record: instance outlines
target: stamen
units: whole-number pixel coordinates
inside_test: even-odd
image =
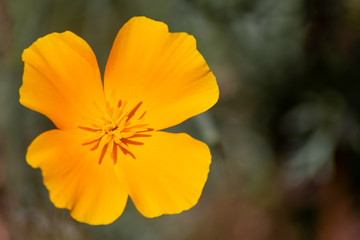
[[[100,131],[100,129],[96,128],[86,127],[82,126],[78,126],[79,129],[80,127],[80,129],[89,131],[94,132]]]
[[[118,145],[114,143],[113,147],[112,156],[114,162],[114,166],[117,162],[117,149]]]
[[[142,101],[140,102],[131,110],[127,116],[128,116],[127,122],[134,116],[136,112],[142,104]]]
[[[102,149],[99,159],[99,166],[101,164],[107,150],[108,144],[105,144],[103,148]]]
[[[96,150],[99,146],[101,138],[99,138],[92,141],[83,143],[82,144],[83,146],[88,145],[95,143],[93,147],[90,149],[91,151]]]
[[[90,149],[91,151],[95,150],[99,147],[100,141],[100,139],[98,139],[95,145]]]
[[[144,117],[147,112],[145,110],[144,112],[140,117],[140,118],[137,119],[140,120]]]
[[[136,159],[135,155],[125,148],[124,148],[120,146],[119,146],[121,150],[125,155],[129,154],[133,159]]]
[[[127,138],[123,138],[119,140],[121,141],[119,142],[123,143],[127,148],[128,145],[125,141],[124,143],[124,139],[125,139]]]
[[[127,138],[132,138],[145,137],[151,137],[151,135],[149,134],[136,134],[130,137]]]
[[[130,145],[140,146],[145,144],[140,139],[146,137],[151,137],[150,131],[155,130],[151,128],[148,128],[148,124],[145,124],[143,119],[147,112],[146,111],[140,112],[139,109],[143,103],[141,100],[137,105],[127,104],[127,101],[120,100],[116,103],[115,94],[114,92],[109,101],[104,102],[106,111],[102,117],[98,118],[90,123],[82,124],[78,128],[89,132],[88,136],[81,145],[90,145],[92,151],[99,149],[99,158],[98,163],[101,164],[106,154],[109,154],[115,165],[118,161],[119,155],[118,147],[121,150],[122,154],[131,156],[134,159],[136,159],[135,155],[128,149]],[[114,105],[110,103],[115,103]]]
[[[140,133],[152,131],[155,129],[152,128],[147,128],[147,130],[141,131],[137,131],[137,133]]]
[[[83,145],[89,145],[93,143],[97,142],[101,139],[96,139],[91,141],[83,143],[81,144]]]
[[[122,119],[121,116],[122,111],[121,106],[122,103],[121,100],[120,100],[117,105],[116,108],[115,106],[112,114],[112,119],[116,119],[120,120]]]
[[[130,144],[135,145],[145,145],[143,144],[145,143],[136,141],[130,140],[129,138],[125,138],[120,140],[126,145]]]

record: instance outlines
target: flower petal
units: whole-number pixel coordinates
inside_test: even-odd
[[[44,183],[49,191],[50,198],[56,207],[69,209],[73,218],[81,222],[97,225],[100,224],[108,224],[116,220],[122,213],[126,204],[127,198],[127,193],[123,190],[115,173],[113,159],[105,159],[99,166],[97,151],[90,151],[87,147],[82,145],[79,136],[59,130],[52,130],[44,133],[37,137],[29,147],[26,157],[28,163],[34,168],[41,168]]]
[[[192,138],[188,135],[184,133],[177,134],[154,131],[151,137],[142,138],[143,145],[129,145],[129,150],[135,157],[135,159],[128,155],[124,156],[119,159],[116,170],[119,178],[125,189],[129,194],[137,209],[146,217],[155,217],[164,214],[172,214],[179,213],[190,208],[196,204],[200,196],[208,175],[211,158],[210,152],[206,144]]]
[[[20,89],[20,103],[33,110],[40,112],[50,118],[59,129],[77,129],[76,123],[81,121],[85,118],[89,120],[96,118],[105,107],[103,89],[98,65],[94,54],[86,42],[71,32],[66,32],[62,33],[53,33],[39,39],[23,52],[22,58],[24,62],[23,84]]]
[[[152,128],[157,129],[162,129],[176,125],[191,117],[207,110],[217,102],[219,93],[215,78],[201,54],[197,51],[194,37],[185,33],[169,33],[167,25],[144,17],[134,17],[123,26],[117,35],[106,66],[104,82],[105,93],[108,100],[115,93],[118,98],[126,101],[143,102],[143,106],[147,111],[146,117]]]

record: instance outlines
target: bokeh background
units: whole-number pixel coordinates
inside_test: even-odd
[[[356,0],[86,0],[0,0],[0,240],[77,239],[129,239],[152,240],[164,239],[187,240],[209,239],[272,240],[360,240],[360,76],[360,1]],[[123,215],[113,224],[106,226],[91,226],[77,222],[70,218],[67,210],[55,209],[42,182],[40,170],[33,170],[25,161],[26,148],[38,134],[54,127],[47,118],[20,105],[18,91],[22,81],[23,65],[21,61],[21,52],[38,38],[52,32],[72,31],[86,40],[93,49],[103,72],[112,43],[120,28],[130,17],[144,15],[167,23],[172,32],[183,31],[196,36],[199,49],[217,78],[220,89],[220,101],[209,111],[185,122],[171,131],[186,132],[210,145],[213,157],[210,174],[199,203],[192,209],[180,214],[148,219],[139,214],[130,201]]]

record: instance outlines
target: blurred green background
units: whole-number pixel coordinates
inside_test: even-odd
[[[360,240],[360,77],[360,2],[356,0],[61,0],[0,0],[0,240],[17,239],[65,239],[133,239],[148,240],[167,239],[184,240],[203,239],[276,240]],[[183,31],[195,35],[200,50],[217,78],[220,89],[220,100],[210,111],[188,120],[171,131],[186,132],[210,145],[213,157],[210,174],[199,203],[192,209],[181,214],[148,219],[139,214],[130,201],[123,215],[113,224],[106,226],[91,226],[77,222],[70,218],[67,210],[57,209],[50,202],[41,178],[40,170],[33,170],[25,161],[26,148],[38,134],[54,127],[47,118],[23,107],[18,103],[23,67],[20,53],[38,38],[52,32],[72,31],[87,41],[93,49],[103,72],[110,49],[117,32],[128,19],[139,14],[168,23],[171,32]]]

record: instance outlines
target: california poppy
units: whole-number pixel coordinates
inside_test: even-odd
[[[217,102],[219,93],[215,78],[201,54],[197,51],[194,37],[185,33],[169,33],[167,24],[142,17],[133,17],[121,28],[115,40],[105,69],[103,85],[95,56],[88,44],[82,39],[71,32],[49,34],[39,39],[23,52],[22,58],[24,65],[23,83],[20,89],[20,103],[29,108],[45,115],[54,123],[57,129],[47,131],[38,136],[29,147],[25,158],[32,167],[41,169],[45,186],[49,191],[50,199],[56,207],[69,209],[72,217],[78,221],[90,224],[108,224],[116,220],[123,212],[129,195],[137,208],[145,217],[154,217],[164,214],[179,213],[192,207],[197,203],[208,175],[211,156],[207,145],[183,133],[174,134],[160,130],[176,125],[193,116],[207,110]]]

